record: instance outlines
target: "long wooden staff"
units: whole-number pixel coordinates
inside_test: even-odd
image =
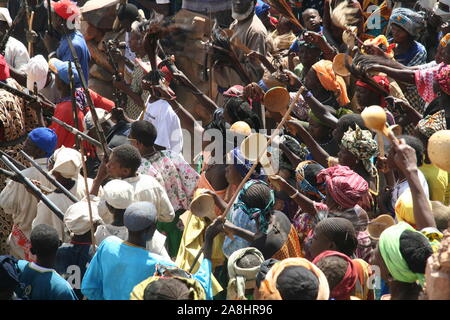
[[[95,241],[93,221],[92,214],[92,208],[90,196],[90,192],[87,179],[87,168],[85,158],[86,160],[85,154],[86,155],[84,147],[84,143],[76,135],[77,146],[79,146],[81,155],[82,157],[83,175],[88,205],[89,213],[90,224],[91,234],[91,239],[94,253],[95,251]],[[69,60],[69,71],[71,95],[72,107],[74,112],[75,122],[75,126],[79,129],[77,106],[76,107],[75,89],[76,91],[74,76],[72,70],[72,65]],[[91,107],[94,108],[94,106]]]
[[[267,152],[267,149],[271,142],[273,138],[277,136],[280,130],[288,119],[301,94],[305,89],[303,85],[298,91],[295,97],[291,103],[287,111],[284,115],[281,121],[273,133],[267,141],[265,146],[259,154],[258,159],[261,159],[263,155]],[[248,181],[258,165],[258,161],[255,161],[254,163],[244,178],[238,186],[235,192],[230,200],[227,205],[224,211],[219,217],[219,219],[226,219],[226,216],[234,203],[235,200],[239,194],[244,185]],[[195,258],[193,263],[189,271],[191,274],[193,270],[200,257],[203,252],[203,247],[201,249]]]
[[[32,11],[28,22],[29,24],[29,30],[30,32],[33,31],[33,24],[35,12],[33,11]],[[34,49],[32,41],[28,42],[28,52],[30,57],[33,57],[34,55]]]

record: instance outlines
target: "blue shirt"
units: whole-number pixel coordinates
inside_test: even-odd
[[[203,259],[198,270],[192,277],[198,281],[201,285],[205,291],[206,296],[206,300],[213,300],[212,281],[211,277],[212,271],[212,262],[208,259]]]
[[[20,296],[27,296],[32,300],[77,300],[75,293],[68,282],[61,277],[55,270],[41,267],[33,263],[31,263],[25,260],[18,260],[18,266],[21,271],[19,279],[25,286],[24,290],[16,293]]]
[[[83,36],[78,30],[68,35],[72,41],[74,47],[76,52],[87,84],[88,84],[89,74],[89,63],[91,56],[87,45],[85,40]],[[59,46],[56,51],[57,59],[64,61],[70,61],[75,62],[73,57],[67,40],[64,35],[61,39]]]
[[[134,246],[114,236],[110,236],[103,240],[91,261],[83,279],[81,288],[82,294],[90,300],[129,300],[131,292],[135,286],[149,277],[154,275],[156,264],[164,264],[170,266],[175,266],[173,262],[167,260],[161,256],[151,253],[143,248]]]

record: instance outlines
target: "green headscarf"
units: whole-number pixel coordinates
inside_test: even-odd
[[[408,230],[416,232],[422,235],[421,233],[405,222],[399,222],[399,223],[388,228],[382,232],[379,241],[379,249],[385,263],[390,273],[394,279],[401,282],[412,283],[419,281],[420,285],[423,286],[425,278],[424,274],[415,273],[410,270],[400,251],[400,237],[405,230]]]

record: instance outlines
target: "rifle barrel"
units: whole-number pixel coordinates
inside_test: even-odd
[[[64,219],[64,213],[49,199],[27,178],[23,175],[17,167],[15,167],[13,163],[8,160],[8,158],[3,155],[2,155],[0,159],[8,166],[25,185],[30,188],[30,189],[36,197],[42,201],[62,222]]]
[[[41,174],[45,176],[47,180],[51,183],[57,188],[61,190],[71,201],[75,203],[79,201],[75,196],[53,177],[47,172],[26,153],[22,150],[20,150],[20,153],[38,170]]]
[[[94,145],[100,148],[102,148],[102,144],[97,140],[78,130],[72,126],[71,126],[63,121],[52,116],[51,118],[47,118],[49,119],[53,121],[54,121],[60,125],[65,129],[73,134],[74,134]]]

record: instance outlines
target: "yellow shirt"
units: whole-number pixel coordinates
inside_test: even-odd
[[[439,201],[448,206],[448,199],[446,199],[446,194],[449,188],[449,184],[448,173],[432,164],[423,164],[419,169],[421,170],[425,177],[427,181],[429,187],[430,195],[430,200],[435,201]]]

